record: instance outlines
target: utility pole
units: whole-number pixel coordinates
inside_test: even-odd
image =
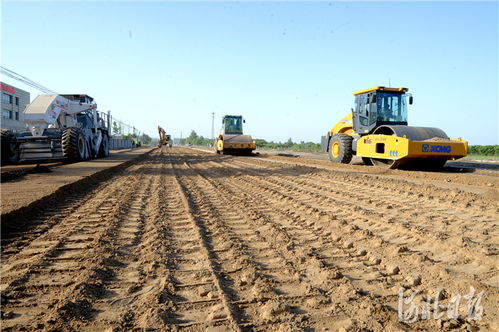
[[[112,127],[112,123],[111,112],[109,109],[107,112],[107,121],[108,133],[115,134],[112,129],[113,129]]]
[[[215,114],[216,113],[212,112],[212,121],[211,134],[211,138],[213,141],[214,137],[214,120]]]

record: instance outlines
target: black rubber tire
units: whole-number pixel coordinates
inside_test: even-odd
[[[367,157],[362,157],[362,160],[365,165],[373,165],[372,160],[371,162],[371,158]]]
[[[106,133],[102,133],[102,139],[101,144],[99,150],[98,157],[101,158],[108,157],[109,155],[109,137]]]
[[[62,148],[63,156],[71,161],[75,162],[82,161],[86,159],[86,143],[84,138],[83,133],[79,128],[69,128],[64,130],[62,137]]]
[[[333,135],[330,139],[328,154],[330,161],[335,162],[349,164],[353,156],[352,145],[353,138],[346,134],[341,133]],[[339,151],[337,155],[335,155],[334,150],[334,145],[337,143],[339,147]]]
[[[17,164],[19,161],[20,153],[18,144],[16,136],[9,130],[1,130],[1,135],[0,139],[1,143],[1,161],[2,165],[9,164]]]

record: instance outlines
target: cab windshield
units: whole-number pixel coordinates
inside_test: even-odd
[[[377,120],[385,122],[407,122],[407,109],[406,94],[398,94],[382,92],[376,93],[377,107]]]
[[[225,131],[224,129],[225,134],[241,134],[243,133],[242,122],[243,124],[242,117],[227,117],[226,119],[225,117],[224,127]]]

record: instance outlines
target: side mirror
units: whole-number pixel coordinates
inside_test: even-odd
[[[351,112],[354,112],[354,108],[351,108]]]
[[[409,104],[412,105],[413,103],[413,96],[410,96],[409,99]]]
[[[243,123],[245,123],[245,120],[243,120]]]

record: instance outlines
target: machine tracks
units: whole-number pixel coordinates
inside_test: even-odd
[[[120,172],[88,193],[71,198],[68,203],[40,213],[35,227],[28,232],[14,233],[2,242],[2,328],[6,330],[37,329],[86,330],[226,330],[289,331],[298,329],[327,330],[441,330],[453,325],[465,330],[481,329],[490,330],[497,326],[497,206],[473,194],[341,172],[320,170],[305,166],[266,162],[260,159],[208,155],[185,148],[164,147]],[[401,288],[406,296],[418,289],[417,304],[444,288],[441,301],[445,306],[453,294],[468,294],[470,285],[486,294],[482,301],[484,316],[481,321],[452,320],[446,315],[437,320],[420,319],[410,324],[399,323],[397,315],[398,296]]]

